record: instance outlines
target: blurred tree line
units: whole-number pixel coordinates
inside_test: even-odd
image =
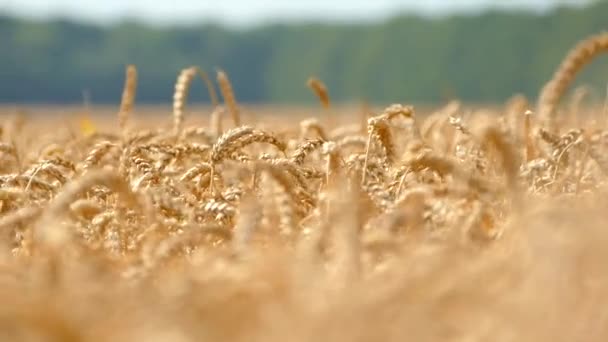
[[[363,99],[375,102],[433,102],[455,97],[472,101],[502,101],[518,91],[533,98],[570,47],[580,39],[606,29],[608,25],[608,1],[598,1],[584,8],[559,8],[543,15],[520,11],[492,11],[477,15],[460,15],[432,19],[409,15],[400,16],[382,23],[368,24],[316,24],[272,25],[243,30],[229,29],[210,24],[193,27],[156,28],[128,21],[111,27],[94,26],[63,20],[39,22],[0,16],[0,102],[44,102],[61,103],[81,101],[83,90],[90,94],[94,103],[117,103],[120,99],[125,64],[136,64],[140,74],[138,102],[170,102],[175,79],[181,68],[197,64],[212,74],[217,66],[227,71],[233,83],[239,100],[246,102],[297,102],[314,101],[304,82],[312,74],[326,81],[333,99],[345,101]],[[582,77],[582,81],[605,88],[608,79],[608,61],[598,61]],[[206,100],[202,85],[198,84],[191,90],[194,100]]]

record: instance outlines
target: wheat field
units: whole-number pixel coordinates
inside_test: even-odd
[[[177,76],[172,112],[144,128],[133,123],[146,114],[136,110],[137,68],[129,65],[117,118],[100,123],[85,118],[76,130],[16,114],[4,120],[0,136],[0,341],[568,341],[605,341],[608,337],[608,268],[608,220],[605,213],[608,206],[608,110],[600,106],[585,106],[585,87],[565,96],[578,71],[608,47],[608,33],[585,39],[569,53],[542,91],[536,106],[519,94],[500,107],[473,110],[455,100],[426,116],[407,104],[393,104],[380,111],[366,109],[351,112],[348,122],[337,122],[328,90],[320,79],[310,78],[308,85],[322,105],[305,120],[276,122],[268,117],[251,118],[238,103],[227,73],[217,72],[218,95],[211,77],[197,67],[186,68]],[[213,107],[200,124],[194,124],[186,103],[191,82],[206,83]]]

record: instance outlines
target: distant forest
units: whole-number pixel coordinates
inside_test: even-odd
[[[137,102],[159,103],[171,101],[175,79],[180,69],[196,64],[213,75],[217,67],[225,70],[233,81],[238,101],[249,102],[312,103],[314,98],[304,85],[308,77],[314,75],[325,81],[333,98],[338,101],[405,102],[437,102],[456,97],[468,101],[490,102],[503,101],[515,93],[522,93],[533,99],[570,47],[584,37],[608,29],[608,1],[598,1],[584,8],[559,8],[541,15],[523,11],[491,11],[476,15],[462,15],[434,18],[404,15],[380,23],[366,24],[334,24],[320,23],[271,25],[239,30],[208,24],[184,27],[155,27],[127,21],[107,28],[64,20],[34,21],[0,15],[0,103],[73,103],[82,101],[83,90],[90,94],[93,103],[119,103],[126,64],[135,64],[140,72]],[[605,90],[608,79],[608,56],[587,68],[580,81]],[[203,85],[197,84],[192,91],[193,101],[207,101]]]

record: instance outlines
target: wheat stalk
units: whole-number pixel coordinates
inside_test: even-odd
[[[236,99],[232,85],[227,75],[222,69],[217,72],[217,80],[219,84],[221,93],[225,104],[231,114],[234,126],[237,127],[241,125],[240,114]]]

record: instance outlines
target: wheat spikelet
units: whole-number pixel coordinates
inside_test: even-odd
[[[540,128],[542,129],[539,129],[538,134],[541,139],[546,142],[554,148],[558,148],[557,147],[560,143],[560,139],[559,135],[553,133],[545,129]]]
[[[462,133],[466,135],[470,135],[471,133],[469,129],[467,127],[463,122],[461,117],[449,116],[448,119],[449,123],[457,130]]]
[[[190,157],[195,158],[207,158],[211,149],[211,147],[207,145],[195,144],[197,143],[192,144],[184,143],[185,144],[172,145],[158,144],[154,144],[144,147],[147,149],[149,148],[151,152],[167,155],[170,159],[165,159],[165,162],[180,162],[185,159]]]
[[[234,217],[236,213],[236,209],[230,203],[220,200],[211,199],[203,205],[202,210],[206,215],[210,215],[217,222],[221,224],[226,225],[227,221]]]
[[[539,116],[545,126],[552,131],[555,130],[555,111],[559,101],[567,89],[578,73],[586,64],[590,63],[593,58],[600,53],[608,50],[608,33],[602,33],[588,38],[582,41],[578,44],[569,52],[555,72],[552,78],[542,89],[538,100],[538,110]]]
[[[72,171],[76,171],[76,167],[73,162],[62,157],[57,156],[51,159],[42,159],[37,163],[42,164],[51,164],[57,167],[63,168],[63,169]]]
[[[211,154],[211,161],[214,163],[218,163],[227,157],[247,146],[255,142],[271,144],[275,146],[281,151],[285,152],[286,144],[279,140],[273,135],[269,133],[252,129],[247,126],[227,131],[214,145]]]
[[[212,167],[210,164],[206,163],[202,163],[200,164],[195,166],[187,170],[179,179],[180,182],[186,182],[190,180],[191,180],[197,176],[205,173],[209,173],[212,171]]]
[[[44,176],[44,175],[52,177],[58,181],[62,184],[66,183],[68,179],[64,173],[64,171],[60,169],[53,163],[47,161],[43,161],[40,165],[36,166],[34,169],[26,171],[25,175],[32,176]],[[28,187],[25,188],[28,189]]]
[[[255,142],[260,143],[264,143],[273,145],[282,152],[286,152],[285,151],[287,147],[285,143],[277,138],[272,133],[256,130],[247,136],[244,136],[237,141],[233,147],[236,150],[242,149],[242,148]]]
[[[314,151],[319,148],[323,145],[324,141],[320,139],[315,139],[311,140],[306,140],[299,144],[299,145],[296,149],[291,157],[291,160],[294,164],[299,165],[303,164],[307,156]]]
[[[133,65],[128,65],[126,68],[125,84],[124,85],[120,107],[118,115],[119,127],[124,136],[126,131],[127,123],[129,117],[133,107],[135,101],[137,86],[137,68]]]
[[[192,81],[198,72],[198,68],[194,67],[189,67],[181,71],[177,79],[175,86],[175,91],[173,97],[173,112],[174,134],[177,138],[180,136],[183,125],[184,117],[184,111],[187,101],[190,86]]]
[[[326,85],[322,81],[314,77],[310,77],[307,82],[307,86],[315,93],[323,107],[327,109],[330,107],[330,99],[328,91]]]
[[[102,158],[109,153],[112,148],[117,148],[118,146],[117,144],[107,141],[103,141],[96,144],[93,148],[88,154],[83,164],[83,170],[87,170],[97,165]]]
[[[228,77],[224,71],[220,70],[217,73],[217,79],[220,89],[222,95],[224,99],[224,102],[229,111],[230,111],[233,122],[236,128],[241,125],[240,115],[234,92],[230,81]]]
[[[215,143],[212,148],[212,160],[219,160],[227,153],[223,151],[228,149],[230,145],[244,136],[251,134],[255,130],[251,127],[247,126],[243,126],[241,127],[237,127],[225,132],[222,136],[219,137]]]
[[[394,146],[392,140],[391,131],[385,116],[381,116],[368,119],[368,139],[366,147],[365,160],[363,169],[364,171],[362,181],[365,182],[367,165],[373,144],[376,144],[382,152],[380,156],[383,165],[388,166],[392,163],[394,156]]]
[[[376,144],[381,150],[382,154],[380,157],[384,165],[388,166],[393,163],[395,156],[395,149],[391,132],[389,121],[400,116],[406,119],[414,119],[414,108],[411,106],[405,106],[398,104],[393,104],[385,109],[381,115],[368,119],[368,139],[366,149],[366,165],[370,154],[372,146],[372,144]],[[420,133],[416,128],[415,133],[415,137],[420,139]],[[365,182],[366,173],[364,171],[363,178],[363,182]],[[367,169],[364,165],[364,170]]]

